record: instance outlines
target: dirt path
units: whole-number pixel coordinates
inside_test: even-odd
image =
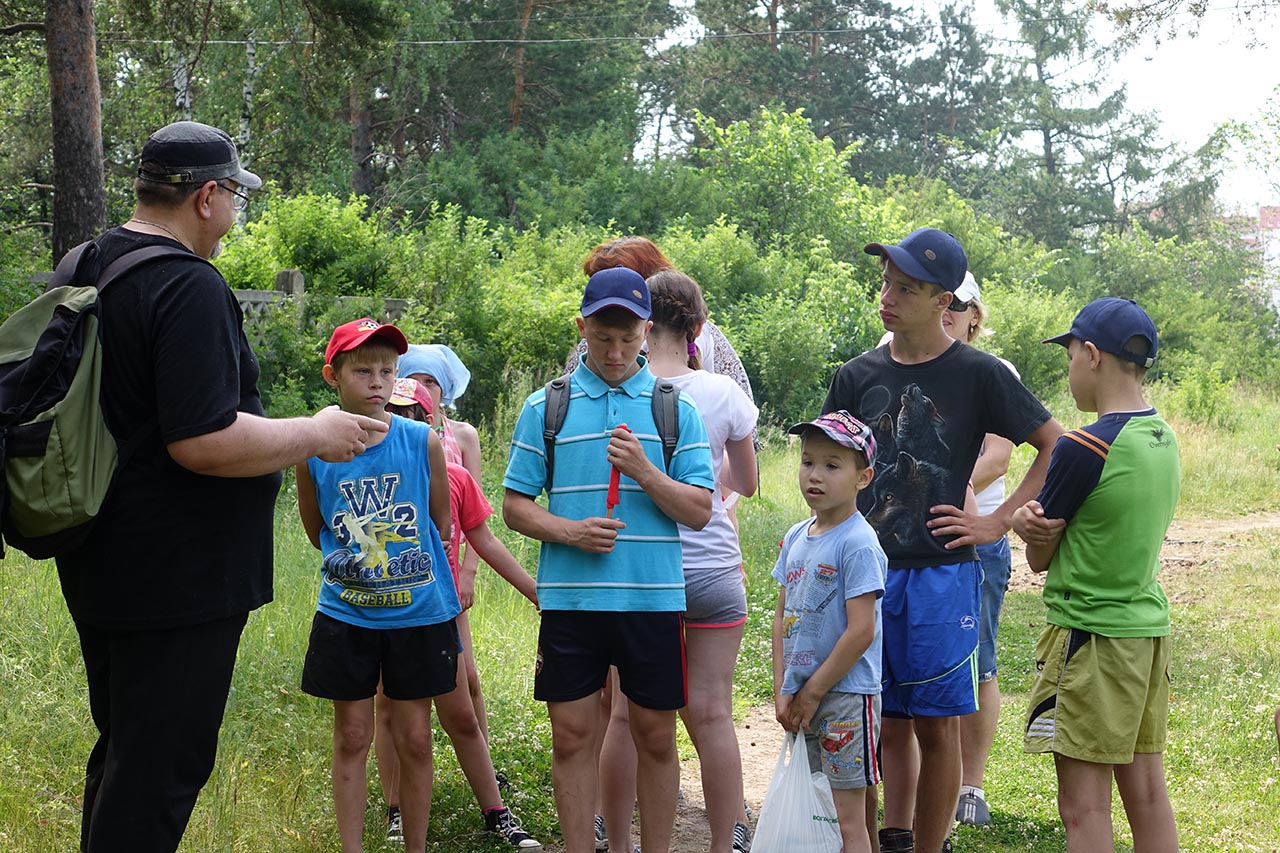
[[[1248,531],[1280,528],[1280,512],[1270,512],[1232,519],[1189,519],[1172,524],[1162,550],[1162,578],[1171,599],[1185,602],[1189,594],[1178,581],[1195,569],[1245,544],[1233,536]],[[780,742],[780,730],[774,718],[772,705],[762,705],[751,710],[737,728],[742,758],[745,798],[757,816],[777,759]],[[699,765],[696,758],[682,762],[681,787],[684,797],[680,800],[671,853],[706,853],[710,840],[702,797]],[[1013,546],[1013,571],[1010,586],[1012,590],[1035,590],[1043,587],[1043,576],[1033,574],[1027,566],[1021,542],[1014,535],[1011,539]]]

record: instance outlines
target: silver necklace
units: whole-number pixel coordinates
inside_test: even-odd
[[[186,242],[170,228],[160,223],[147,220],[136,217],[132,217],[128,222],[133,222],[157,228],[165,232],[178,242],[186,246]]]

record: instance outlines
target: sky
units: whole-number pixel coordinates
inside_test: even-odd
[[[1109,70],[1107,91],[1125,84],[1131,111],[1156,113],[1160,119],[1165,140],[1191,150],[1200,147],[1217,127],[1228,121],[1253,121],[1280,84],[1280,66],[1273,49],[1280,48],[1280,9],[1262,15],[1252,28],[1239,22],[1232,0],[1212,0],[1195,37],[1186,35],[1193,27],[1190,17],[1176,22],[1177,36],[1158,41],[1148,36]],[[1247,167],[1243,153],[1237,150],[1219,192],[1219,199],[1230,209],[1254,214],[1260,204],[1280,204],[1280,194],[1263,175]],[[977,0],[974,21],[1004,35],[1007,31],[991,0]],[[1100,19],[1094,33],[1100,45],[1112,43],[1116,34]],[[1268,45],[1273,51],[1268,62]],[[1280,168],[1274,177],[1280,181]]]

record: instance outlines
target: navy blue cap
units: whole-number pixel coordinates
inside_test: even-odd
[[[962,284],[968,267],[966,254],[958,241],[949,233],[933,228],[922,228],[912,232],[897,245],[874,243],[864,246],[864,252],[873,255],[886,256],[905,274],[911,278],[937,284],[953,294]]]
[[[1148,368],[1153,366],[1157,352],[1158,341],[1156,327],[1147,313],[1132,300],[1112,297],[1105,297],[1090,302],[1076,315],[1069,332],[1041,341],[1067,346],[1072,338],[1093,343],[1099,350]],[[1124,351],[1125,343],[1135,336],[1143,338],[1149,343],[1148,352],[1144,355]]]
[[[581,302],[581,313],[583,317],[588,317],[609,306],[620,306],[641,319],[649,319],[651,315],[651,305],[649,289],[644,278],[638,273],[626,267],[615,267],[599,271],[590,276]]]
[[[245,189],[258,189],[262,184],[261,177],[241,168],[235,145],[228,134],[221,130],[198,122],[180,121],[165,126],[151,135],[143,146],[138,178],[155,183],[182,184],[202,184],[210,180],[231,179]]]

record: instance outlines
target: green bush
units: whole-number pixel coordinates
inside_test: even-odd
[[[276,271],[292,268],[302,270],[308,294],[405,296],[411,293],[417,276],[417,258],[411,241],[377,214],[370,214],[363,199],[354,197],[344,202],[333,195],[305,195],[271,198],[262,216],[230,234],[216,264],[233,288],[274,290]]]
[[[1023,383],[1042,400],[1050,399],[1066,389],[1068,360],[1062,347],[1040,343],[1045,339],[1068,331],[1075,315],[1083,304],[1069,294],[1056,293],[1039,286],[1007,286],[996,283],[982,284],[983,301],[988,313],[987,325],[993,333],[979,339],[977,346],[1011,362],[1020,373]]]
[[[1162,396],[1164,402],[1176,415],[1180,415],[1184,420],[1207,427],[1233,432],[1240,426],[1242,420],[1236,401],[1239,396],[1236,382],[1231,372],[1222,363],[1199,360],[1185,369],[1176,384],[1170,388],[1166,387]]]

